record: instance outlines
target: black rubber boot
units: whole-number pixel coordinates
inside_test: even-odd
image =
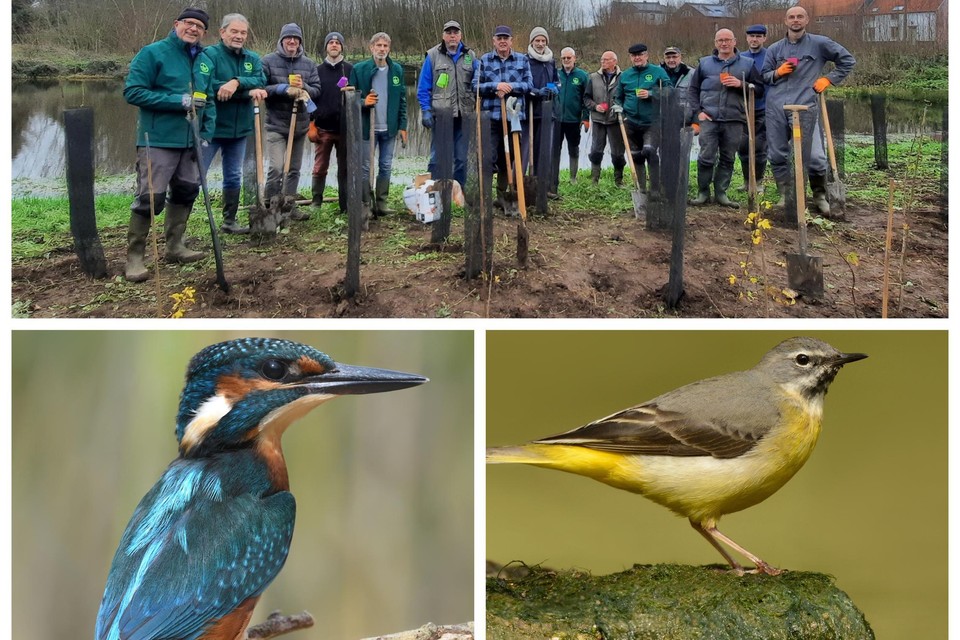
[[[230,234],[249,234],[249,227],[243,227],[237,221],[237,215],[239,207],[240,195],[240,189],[224,189],[223,194],[223,198],[224,202],[223,207],[223,222],[221,226],[221,231]]]
[[[614,167],[614,180],[617,187],[623,187],[623,181],[624,167]]]
[[[575,184],[576,182],[578,170],[578,157],[569,157],[570,176],[570,180],[571,184]]]
[[[708,166],[698,162],[697,170],[698,194],[695,198],[689,200],[689,204],[696,206],[700,206],[709,203],[710,199],[710,185],[713,179],[713,166]]]
[[[591,164],[591,177],[593,185],[598,185],[601,173],[601,166],[598,164]]]
[[[323,202],[323,195],[325,188],[326,176],[313,176],[312,181],[312,197],[311,206],[320,207]]]
[[[827,215],[830,213],[830,205],[827,199],[826,192],[826,184],[827,178],[826,174],[815,175],[811,173],[809,176],[809,181],[813,196],[811,203],[811,207],[815,207],[820,214]]]
[[[787,177],[782,178],[775,175],[779,196],[779,205],[773,209],[778,220],[788,225],[796,225],[798,222],[796,196],[794,190],[794,181]]]
[[[146,242],[150,227],[150,218],[132,212],[128,230],[127,245],[127,259],[125,269],[125,279],[131,282],[141,282],[147,280],[148,272],[144,264],[144,257]]]

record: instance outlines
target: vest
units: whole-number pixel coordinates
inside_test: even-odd
[[[464,113],[474,111],[476,97],[472,88],[472,84],[474,64],[477,59],[474,51],[461,46],[461,52],[458,60],[455,64],[453,59],[445,50],[443,43],[438,46],[431,48],[427,54],[430,60],[432,69],[431,104],[435,112],[442,109],[452,109],[454,117],[459,117]],[[439,87],[440,76],[444,73],[448,75],[444,87]]]

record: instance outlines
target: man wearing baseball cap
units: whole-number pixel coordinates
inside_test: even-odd
[[[761,190],[759,186],[766,168],[766,137],[765,114],[765,98],[761,96],[755,100],[754,138],[755,144],[755,173],[759,193]],[[767,38],[767,28],[761,24],[756,24],[748,27],[745,32],[748,46],[747,50],[741,52],[742,57],[752,59],[755,67],[758,71],[762,70],[767,50],[764,46]],[[746,190],[749,180],[749,137],[745,137],[738,150],[738,154],[744,177],[744,186],[741,190]]]
[[[125,276],[128,281],[140,282],[149,278],[144,262],[144,253],[151,222],[151,201],[153,213],[160,214],[165,209],[166,262],[189,263],[202,259],[207,254],[189,250],[183,242],[187,221],[200,190],[200,171],[192,125],[185,115],[195,112],[200,119],[200,137],[208,142],[213,137],[215,124],[215,101],[206,97],[212,86],[211,66],[201,59],[201,41],[209,25],[209,15],[201,9],[188,7],[179,14],[168,36],[141,49],[131,61],[123,95],[127,103],[140,108],[137,140],[137,182],[129,227]]]
[[[533,88],[533,80],[530,65],[527,56],[512,49],[513,40],[512,29],[504,24],[496,27],[493,34],[493,50],[484,54],[481,58],[478,70],[474,75],[473,86],[474,91],[478,91],[482,100],[480,108],[491,113],[491,137],[496,143],[492,161],[497,174],[497,187],[499,202],[504,203],[503,196],[507,189],[507,173],[505,152],[503,146],[502,118],[509,118],[508,114],[501,113],[501,99],[516,98],[522,129],[520,136],[521,142],[521,160],[528,157],[528,138],[529,124],[526,117],[525,97]]]
[[[671,84],[677,91],[677,100],[684,114],[684,123],[688,119],[689,111],[689,96],[688,91],[693,69],[683,62],[681,50],[675,46],[667,46],[663,54],[664,61],[660,66],[666,72]]]
[[[472,87],[473,78],[478,65],[476,53],[463,44],[461,24],[455,20],[444,22],[441,42],[427,51],[421,70],[417,87],[417,97],[421,110],[421,122],[426,129],[433,129],[436,110],[449,111],[453,118],[454,178],[464,187],[466,179],[467,141],[462,131],[463,115],[474,111],[476,102],[475,93]],[[428,171],[436,177],[436,141],[432,138]]]

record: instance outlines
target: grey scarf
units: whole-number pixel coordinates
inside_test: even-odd
[[[528,49],[528,55],[532,58],[541,62],[552,62],[554,58],[552,51],[548,45],[545,49],[544,53],[542,54],[537,53],[533,46],[529,44]]]

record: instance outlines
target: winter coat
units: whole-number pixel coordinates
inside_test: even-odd
[[[476,98],[472,85],[473,76],[478,66],[476,53],[459,42],[456,52],[452,55],[447,52],[445,44],[441,42],[438,46],[433,47],[427,52],[419,77],[417,89],[417,97],[422,111],[427,112],[437,109],[445,109],[452,108],[455,118],[474,111]],[[439,86],[441,74],[446,74],[446,82],[444,87]]]
[[[648,64],[642,67],[633,66],[622,73],[614,97],[614,101],[623,107],[625,120],[642,127],[651,126],[657,117],[658,100],[661,87],[670,85],[670,79],[664,70],[656,65]],[[646,99],[641,99],[637,93],[641,90],[646,90],[650,93]]]
[[[558,81],[559,94],[555,101],[555,112],[560,122],[569,123],[586,121],[589,117],[589,111],[584,104],[584,96],[589,79],[588,74],[583,70],[575,67],[568,73],[561,67],[558,71],[559,83]]]
[[[213,81],[208,99],[216,101],[216,125],[214,138],[234,139],[248,137],[253,131],[253,102],[249,95],[250,90],[264,87],[265,80],[260,57],[257,53],[242,48],[238,51],[226,46],[222,42],[204,49],[201,55],[206,57],[213,66]],[[216,99],[216,94],[224,84],[234,79],[240,84],[229,101],[222,102]]]
[[[322,89],[320,98],[317,102],[317,110],[312,117],[318,129],[339,133],[341,129],[342,94],[338,85],[342,78],[349,78],[353,65],[342,59],[334,65],[325,60],[317,65],[318,76]]]
[[[302,44],[293,56],[288,56],[283,47],[282,41],[285,35],[297,35],[287,33],[288,24],[282,31],[275,51],[263,57],[262,64],[266,80],[266,88],[268,95],[266,102],[266,130],[286,134],[289,130],[294,103],[294,99],[286,94],[286,90],[289,86],[289,74],[301,74],[304,88],[315,103],[320,98],[321,90],[316,63],[303,53]],[[309,119],[305,105],[301,102],[297,104],[298,110],[295,135],[305,135],[309,126]]]
[[[613,105],[615,92],[617,88],[621,74],[620,66],[616,66],[614,71],[609,80],[605,78],[602,69],[590,74],[584,97],[584,104],[589,109],[592,122],[605,125],[611,125],[617,123],[617,116],[609,109],[602,113],[596,110],[597,105],[605,103],[609,106]]]
[[[689,95],[692,116],[695,122],[700,112],[704,112],[715,122],[737,122],[746,123],[746,119],[742,87],[728,87],[721,84],[720,73],[725,72],[755,85],[755,96],[759,98],[765,93],[762,78],[750,58],[741,56],[735,48],[734,55],[726,60],[721,60],[715,51],[713,55],[701,58],[698,67],[694,72],[690,82]]]
[[[386,62],[388,68],[387,123],[388,137],[395,137],[399,130],[407,130],[407,124],[406,87],[404,81],[403,70],[400,64],[395,62],[388,55]],[[350,84],[360,92],[361,101],[371,92],[373,77],[376,70],[376,63],[372,57],[355,64],[350,75]],[[364,112],[363,123],[363,139],[369,140],[369,108],[363,107]]]

